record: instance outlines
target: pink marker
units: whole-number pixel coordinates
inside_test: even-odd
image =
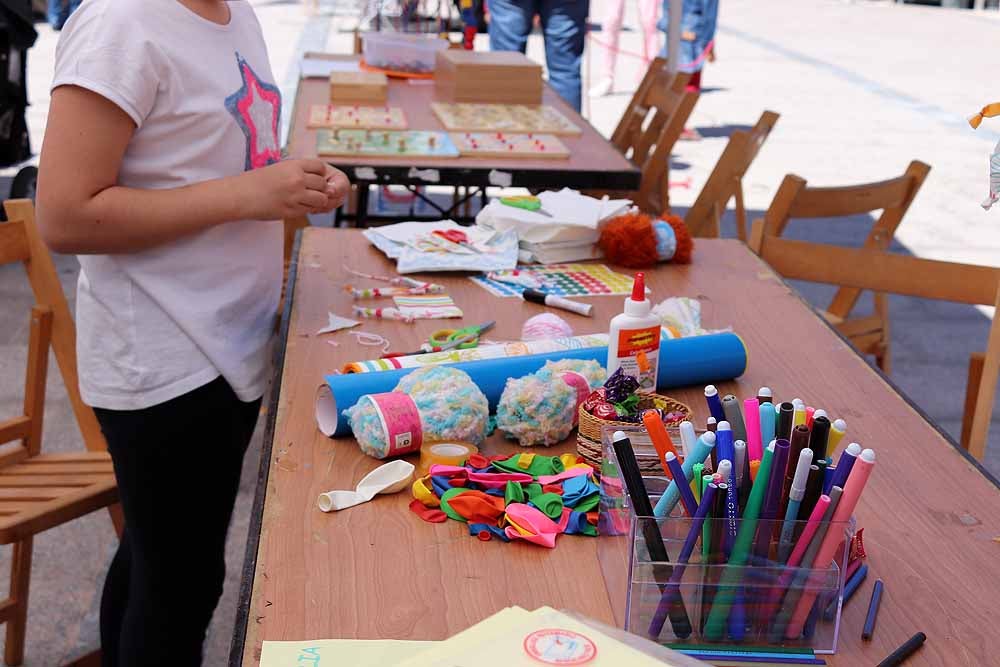
[[[782,595],[790,584],[799,565],[822,521],[824,515],[831,502],[830,496],[821,494],[787,562],[786,567],[776,584],[769,590],[763,612],[769,625],[771,618],[778,610]]]
[[[843,493],[830,522],[832,526],[842,526],[849,520],[855,509],[861,494],[874,468],[876,458],[874,450],[865,449],[857,459],[845,485]],[[791,619],[785,634],[786,638],[796,638],[801,635],[804,623],[817,596],[819,581],[824,576],[822,571],[817,575],[811,577]],[[824,570],[833,559],[836,548],[843,538],[842,531],[836,528],[828,530],[813,562],[813,567]]]
[[[763,448],[761,439],[759,406],[758,399],[755,397],[745,399],[744,404],[744,418],[747,435],[747,455],[751,461],[761,461],[763,454]]]
[[[812,407],[805,407],[806,415],[806,426],[811,429],[812,425],[815,415],[816,410]]]

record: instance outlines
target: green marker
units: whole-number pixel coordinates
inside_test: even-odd
[[[703,463],[695,463],[692,469],[693,470],[693,474],[691,486],[697,503],[700,503],[702,495],[702,483],[698,480],[702,480],[704,465]]]
[[[710,522],[706,520],[703,525],[702,530],[702,562],[707,564],[711,550],[711,526]],[[702,475],[702,495],[705,489],[713,480],[713,475]],[[709,519],[713,518],[710,510],[710,514],[705,518]]]
[[[728,616],[734,601],[737,586],[741,583],[742,568],[746,565],[756,529],[763,500],[769,480],[771,464],[774,452],[773,441],[765,451],[752,488],[727,567],[723,574],[716,597],[703,632],[705,638],[714,641],[720,640],[725,636]]]

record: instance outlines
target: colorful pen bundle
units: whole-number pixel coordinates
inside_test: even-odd
[[[781,645],[810,646],[819,623],[839,620],[839,593],[846,578],[856,587],[867,572],[867,565],[847,574],[847,544],[853,530],[852,515],[875,464],[875,452],[853,443],[843,449],[834,467],[832,456],[846,433],[847,423],[805,405],[799,399],[775,405],[771,390],[763,387],[757,396],[741,401],[734,396],[723,396],[711,385],[704,390],[711,418],[708,430],[693,443],[685,443],[686,458],[681,464],[665,431],[648,429],[670,483],[647,516],[634,496],[648,493],[641,479],[630,479],[620,461],[630,443],[624,433],[615,445],[616,458],[636,514],[636,535],[643,535],[650,562],[655,586],[642,584],[630,594],[630,625],[640,618],[642,627],[632,629],[660,639],[668,615],[677,638],[693,637],[709,642],[735,642],[765,646]],[[664,543],[663,552],[676,551],[676,559],[665,569],[655,556],[652,541]],[[675,617],[684,604],[699,614],[688,617],[691,629],[685,636],[676,631],[685,624]],[[633,575],[633,582],[650,581]]]

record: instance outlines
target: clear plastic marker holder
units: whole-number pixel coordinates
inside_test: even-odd
[[[768,534],[767,556],[754,556],[753,549],[745,566],[729,566],[717,553],[703,554],[703,540],[700,536],[681,576],[671,585],[680,552],[693,521],[679,503],[668,518],[637,517],[618,472],[614,451],[610,444],[611,428],[604,436],[598,547],[599,560],[617,625],[633,633],[650,638],[670,647],[692,649],[765,651],[770,648],[811,651],[820,654],[836,653],[843,600],[844,572],[838,563],[845,563],[856,522],[832,524],[827,529],[841,534],[843,543],[836,552],[836,560],[823,567],[789,568],[777,560],[783,520],[758,521],[754,543],[760,534]],[[650,625],[665,593],[682,600],[692,629],[688,637],[679,637],[669,616],[656,637],[650,636]],[[789,638],[786,625],[800,598],[807,593],[816,595],[812,617],[797,636]],[[646,546],[647,524],[652,524],[664,543],[671,562],[652,561]],[[670,481],[664,477],[643,477],[653,506]],[[728,519],[706,519],[701,533],[719,536],[728,528]],[[707,622],[714,605],[721,600],[726,621],[720,636],[718,622],[712,629]],[[621,429],[641,443],[649,440],[643,428]],[[807,522],[799,521],[793,523],[793,536],[797,539]],[[641,444],[636,455],[644,453]]]

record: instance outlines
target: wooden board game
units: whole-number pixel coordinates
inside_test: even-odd
[[[342,129],[340,130],[320,130],[317,134],[317,154],[321,156],[349,156],[372,157],[410,156],[452,158],[459,157],[459,152],[446,132],[415,130],[411,131]]]
[[[308,129],[339,128],[406,130],[408,126],[407,120],[402,108],[391,106],[343,105],[329,105],[315,104],[310,107],[310,112],[308,124]]]
[[[566,159],[570,157],[570,150],[554,135],[548,134],[488,132],[456,133],[449,135],[462,156],[472,157],[535,158]]]
[[[447,130],[454,132],[544,133],[563,135],[580,135],[582,130],[556,109],[548,105],[476,104],[468,103],[446,103],[436,102],[431,105],[435,114]]]
[[[382,73],[357,71],[358,72],[348,72],[334,71],[329,75],[330,91],[330,102],[335,104],[348,102],[361,103],[370,105],[385,104],[387,96],[387,76]]]

